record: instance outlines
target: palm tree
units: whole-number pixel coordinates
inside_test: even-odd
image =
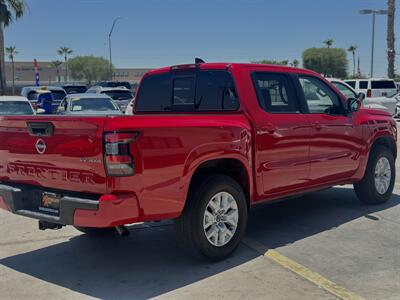
[[[395,76],[394,68],[395,64],[395,58],[396,54],[395,49],[395,37],[394,30],[395,8],[395,0],[388,0],[387,3],[388,10],[387,17],[387,45],[388,51],[387,50],[388,63],[388,77],[390,78],[394,78]]]
[[[329,48],[333,45],[334,41],[333,39],[328,39],[322,42],[328,47],[326,48]]]
[[[64,57],[65,67],[65,77],[64,81],[67,82],[68,80],[68,56],[72,54],[73,52],[73,50],[67,47],[60,47],[58,51],[58,54],[63,57]]]
[[[355,53],[358,48],[359,47],[355,45],[351,45],[347,50],[347,51],[352,53],[353,61],[353,76],[355,76],[356,68]]]
[[[63,63],[61,61],[57,60],[50,62],[50,67],[57,69],[56,70],[58,83],[59,82],[61,81],[60,76],[60,67]]]
[[[0,0],[0,94],[4,94],[6,86],[5,75],[5,61],[4,40],[4,28],[9,26],[12,22],[22,17],[27,8],[23,0]]]
[[[6,53],[12,64],[12,94],[15,95],[15,75],[14,58],[16,54],[17,56],[18,52],[15,46],[5,47]]]
[[[299,65],[299,61],[296,59],[294,59],[290,64],[291,66],[297,68]]]

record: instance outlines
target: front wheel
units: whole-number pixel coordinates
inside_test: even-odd
[[[248,211],[246,198],[240,185],[233,179],[224,175],[210,175],[195,183],[195,187],[191,189],[185,209],[181,217],[176,220],[176,229],[179,243],[192,254],[205,257],[211,260],[220,260],[229,256],[238,246],[245,232],[247,223]]]
[[[355,191],[359,200],[368,204],[381,204],[387,202],[390,198],[394,189],[395,179],[395,164],[394,157],[391,151],[386,147],[378,145],[372,149],[370,155],[365,174],[362,180],[354,185]]]

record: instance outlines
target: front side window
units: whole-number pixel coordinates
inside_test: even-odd
[[[304,96],[309,109],[309,112],[313,114],[333,114],[340,113],[341,111],[340,99],[325,83],[318,79],[313,77],[307,76],[299,76],[300,83],[303,90]]]
[[[260,105],[265,111],[273,113],[295,113],[299,111],[298,103],[295,91],[291,84],[287,75],[285,74],[261,72],[256,72],[253,76],[253,80],[258,97]]]
[[[332,82],[333,85],[335,85],[335,87],[339,89],[342,94],[346,96],[346,98],[357,98],[357,96],[355,92],[345,85],[339,82]]]

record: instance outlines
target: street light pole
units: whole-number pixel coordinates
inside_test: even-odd
[[[372,14],[372,38],[371,53],[371,57],[370,76],[372,79],[373,75],[374,55],[375,33],[375,20],[376,14],[381,15],[385,15],[387,14],[387,10],[367,9],[362,9],[364,10],[360,10],[360,14],[369,15],[367,14]]]
[[[375,35],[375,21],[376,11],[374,10],[372,14],[372,37],[371,54],[371,61],[370,70],[371,78],[373,77],[373,73],[374,57],[374,53]]]
[[[115,26],[117,21],[123,18],[119,17],[116,17],[118,18],[115,18],[112,24],[112,26],[108,36],[109,40],[109,80],[111,80],[113,79],[112,72],[112,48],[111,37]]]

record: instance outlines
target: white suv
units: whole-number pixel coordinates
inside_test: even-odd
[[[375,78],[369,79],[359,79],[345,80],[345,82],[351,86],[357,93],[363,92],[367,97],[389,97],[397,92],[397,87],[395,81],[391,79]]]
[[[339,79],[331,78],[325,78],[329,81],[343,94],[348,98],[358,98],[362,100],[363,107],[384,110],[390,113],[394,116],[396,116],[398,112],[397,105],[397,101],[395,98],[381,97],[366,97],[365,99],[365,94],[362,92],[357,94],[354,89],[349,85],[345,82]]]

